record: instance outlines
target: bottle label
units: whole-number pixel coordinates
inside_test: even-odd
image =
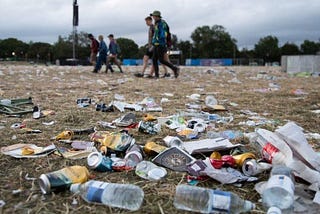
[[[85,167],[79,166],[73,166],[71,167],[67,167],[60,170],[49,173],[46,174],[47,178],[48,178],[50,187],[51,187],[51,191],[59,191],[67,189],[72,185],[70,184],[79,183],[83,183],[88,180],[88,175],[89,173]]]
[[[266,189],[271,188],[277,187],[280,188],[285,189],[287,191],[292,195],[294,194],[294,185],[290,177],[283,175],[275,175],[271,176],[267,183]]]
[[[272,160],[274,156],[278,151],[279,153],[279,150],[274,146],[270,143],[267,143],[263,148],[262,153],[262,157],[270,163],[272,163]]]
[[[213,190],[212,193],[212,208],[211,212],[225,212],[229,213],[230,209],[231,201],[231,193],[227,192],[225,192],[217,190]]]
[[[107,187],[108,183],[97,181],[93,181],[88,188],[87,193],[86,199],[91,202],[103,203],[102,202],[102,194],[105,188]]]

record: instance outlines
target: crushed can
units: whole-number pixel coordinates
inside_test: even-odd
[[[242,166],[242,171],[244,175],[249,176],[254,176],[272,168],[272,164],[271,164],[264,162],[257,162],[257,160],[253,159],[247,159]]]
[[[126,151],[129,146],[135,142],[135,139],[130,135],[126,132],[113,132],[108,135],[106,135],[102,142],[102,145],[107,147],[115,151],[123,152]]]
[[[211,165],[216,169],[221,169],[222,167],[229,166],[234,168],[236,166],[236,162],[234,158],[232,157],[234,156],[228,155],[224,155],[220,158],[222,159],[210,159]]]
[[[83,166],[72,166],[70,167],[66,167],[57,171],[45,174],[41,174],[39,178],[39,185],[41,190],[43,194],[47,194],[51,192],[56,192],[63,191],[69,189],[72,184],[79,183],[85,183],[89,178],[89,172],[87,168]]]
[[[148,121],[140,121],[138,125],[138,130],[143,133],[152,134],[156,134],[160,132],[161,130],[161,126],[160,124]]]
[[[103,172],[112,171],[112,163],[113,161],[109,158],[105,156],[98,152],[93,152],[89,154],[87,158],[87,163],[90,169],[93,169],[97,171]]]
[[[237,166],[242,167],[245,161],[247,160],[256,159],[255,155],[254,154],[250,152],[248,152],[238,155],[234,155],[233,157],[235,161]]]
[[[144,147],[143,149],[146,154],[151,155],[156,155],[167,149],[167,147],[157,144],[154,142],[147,142]]]

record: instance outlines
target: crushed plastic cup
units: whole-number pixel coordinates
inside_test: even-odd
[[[214,108],[215,105],[218,105],[218,102],[214,96],[210,95],[205,98],[205,103],[207,107]]]
[[[167,172],[163,167],[160,167],[156,165],[149,161],[143,161],[139,163],[138,163],[136,167],[135,173],[140,177],[145,179],[153,181],[157,181],[160,180],[166,176]]]

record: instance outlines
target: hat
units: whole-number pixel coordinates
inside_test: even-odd
[[[154,11],[154,12],[149,15],[152,16],[156,16],[161,18],[161,12],[159,11]]]

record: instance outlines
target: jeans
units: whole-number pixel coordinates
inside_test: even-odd
[[[159,68],[158,61],[159,59],[160,63],[165,65],[171,69],[171,70],[176,71],[177,69],[177,67],[173,65],[173,64],[167,61],[165,61],[164,56],[164,55],[167,51],[167,48],[164,46],[154,46],[153,55],[153,64],[155,72],[155,76],[158,77],[159,77]]]
[[[106,54],[102,53],[99,53],[99,54],[95,68],[96,71],[99,71],[101,68],[104,62],[105,64],[106,62]]]

